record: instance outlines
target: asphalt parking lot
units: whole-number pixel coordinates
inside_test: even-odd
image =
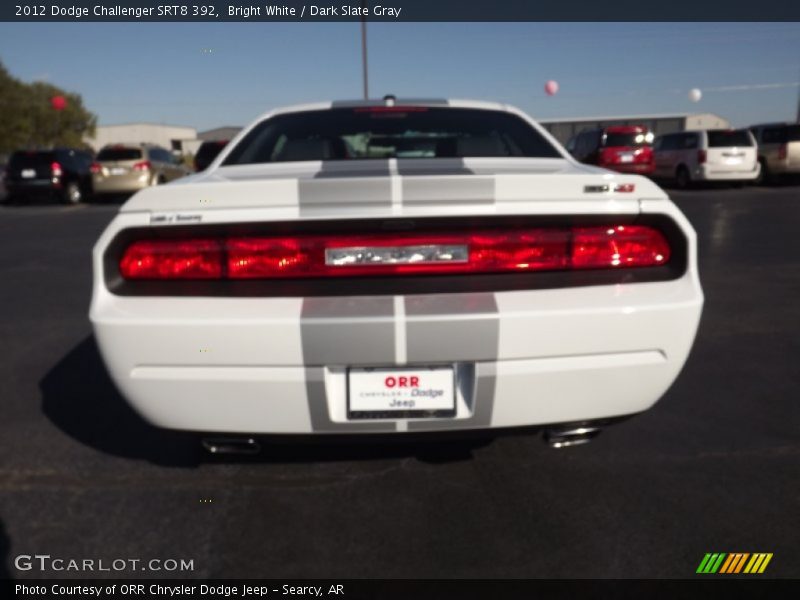
[[[91,281],[89,255],[95,239],[116,210],[115,205],[0,207],[0,335],[4,348],[0,369],[2,396],[0,486],[0,575],[23,579],[43,574],[14,569],[13,558],[21,553],[80,559],[153,558],[193,559],[194,572],[168,574],[179,577],[417,577],[496,578],[691,577],[706,552],[774,552],[766,577],[800,577],[800,368],[800,186],[768,188],[716,189],[672,193],[699,233],[700,267],[707,301],[697,343],[679,380],[653,410],[608,430],[588,446],[553,451],[534,435],[503,437],[487,443],[448,447],[399,445],[375,448],[367,445],[270,447],[258,460],[199,459],[183,437],[149,428],[126,407],[106,375],[91,336],[87,316]],[[49,573],[43,576],[82,577],[80,573]]]

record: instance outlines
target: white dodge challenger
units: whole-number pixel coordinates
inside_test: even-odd
[[[144,418],[159,427],[217,433],[235,440],[259,434],[380,434],[543,426],[555,446],[584,442],[608,422],[646,410],[662,396],[682,369],[695,337],[704,301],[696,264],[696,236],[690,224],[661,189],[642,176],[619,174],[575,162],[546,131],[520,111],[502,104],[450,100],[396,100],[388,95],[384,100],[312,104],[271,111],[241,132],[203,173],[137,193],[121,209],[97,242],[93,255],[94,282],[90,316],[103,359],[122,394]],[[223,437],[210,450],[231,449]]]

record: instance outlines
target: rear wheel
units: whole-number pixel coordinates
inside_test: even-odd
[[[66,185],[62,195],[62,200],[64,203],[73,205],[78,204],[83,200],[83,194],[77,182],[71,182]]]
[[[680,165],[677,170],[675,176],[676,186],[680,189],[686,189],[690,187],[692,182],[688,169],[684,165]]]
[[[758,177],[754,181],[754,185],[764,185],[768,184],[770,180],[770,176],[768,166],[766,160],[763,158],[759,158],[760,170]]]

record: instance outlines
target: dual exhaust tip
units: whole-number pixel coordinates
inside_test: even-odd
[[[543,435],[544,441],[552,448],[566,448],[585,444],[589,442],[601,432],[602,428],[588,424],[554,427],[546,428]],[[261,451],[261,445],[256,439],[249,437],[218,437],[202,439],[202,446],[211,455],[258,455]]]
[[[545,442],[552,448],[566,448],[585,444],[589,442],[601,432],[601,427],[588,424],[576,425],[547,428],[544,432],[543,437]]]

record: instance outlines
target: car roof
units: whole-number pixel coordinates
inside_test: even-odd
[[[609,126],[604,128],[604,131],[612,133],[643,133],[648,131],[647,127],[639,125],[626,125],[624,126]]]
[[[277,108],[261,115],[260,119],[279,114],[298,112],[329,110],[341,108],[361,108],[391,106],[415,106],[451,108],[467,108],[513,112],[513,108],[501,103],[475,100],[430,98],[395,98],[389,99],[349,100],[343,100],[293,105]]]

